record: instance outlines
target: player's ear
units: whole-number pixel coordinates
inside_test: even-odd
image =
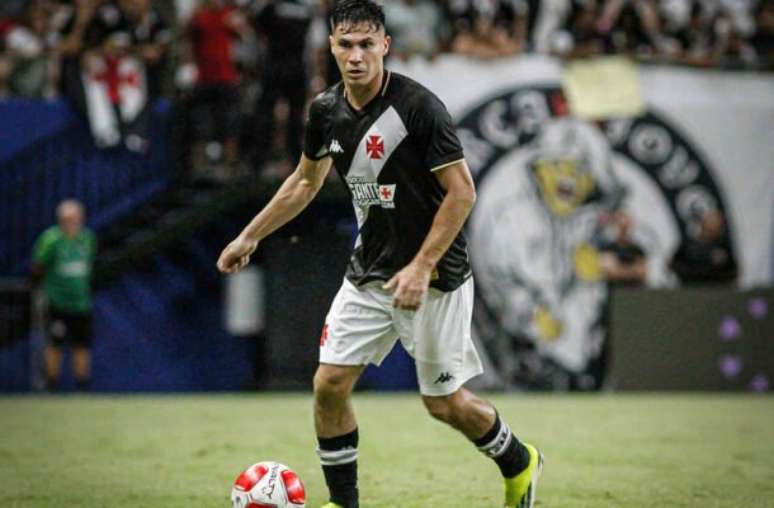
[[[385,35],[384,39],[385,43],[384,52],[383,51],[383,56],[385,56],[389,53],[389,49],[391,45],[391,38],[389,35]]]

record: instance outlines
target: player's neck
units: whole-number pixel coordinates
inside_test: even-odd
[[[378,95],[382,87],[385,73],[385,69],[383,67],[378,74],[371,82],[361,86],[354,86],[350,85],[345,82],[345,95],[346,99],[355,110],[362,110],[372,100]]]

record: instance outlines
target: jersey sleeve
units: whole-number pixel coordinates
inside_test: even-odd
[[[326,101],[322,94],[311,103],[305,125],[305,130],[303,152],[308,159],[316,161],[321,159],[329,155],[328,149],[325,138],[325,133]]]
[[[46,266],[50,264],[53,251],[53,246],[56,240],[56,235],[51,229],[47,230],[39,236],[34,245],[32,255],[32,259],[33,263]]]
[[[87,238],[89,254],[89,259],[90,263],[94,263],[98,250],[98,242],[96,236],[93,231],[86,229]]]
[[[432,94],[428,93],[427,97],[420,103],[414,116],[415,124],[412,130],[417,136],[417,144],[424,153],[424,166],[431,171],[435,171],[464,158],[463,150],[450,115],[442,102]]]

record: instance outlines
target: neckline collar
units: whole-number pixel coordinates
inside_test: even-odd
[[[352,105],[347,96],[346,86],[342,83],[342,96],[350,111],[358,115],[362,115],[371,108],[373,104],[377,103],[379,99],[385,96],[391,79],[391,71],[385,68],[381,86],[379,92],[361,108],[357,109]]]

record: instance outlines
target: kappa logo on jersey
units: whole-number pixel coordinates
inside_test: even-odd
[[[353,178],[347,180],[347,182],[352,194],[354,203],[361,207],[367,207],[375,205],[379,205],[383,208],[392,209],[396,207],[394,202],[396,191],[396,184],[380,184]]]
[[[366,150],[370,158],[376,160],[380,159],[384,156],[385,150],[384,140],[381,135],[369,135],[366,145]]]
[[[340,144],[338,140],[334,139],[333,139],[330,144],[329,148],[329,152],[339,154],[344,153],[344,151]]]

